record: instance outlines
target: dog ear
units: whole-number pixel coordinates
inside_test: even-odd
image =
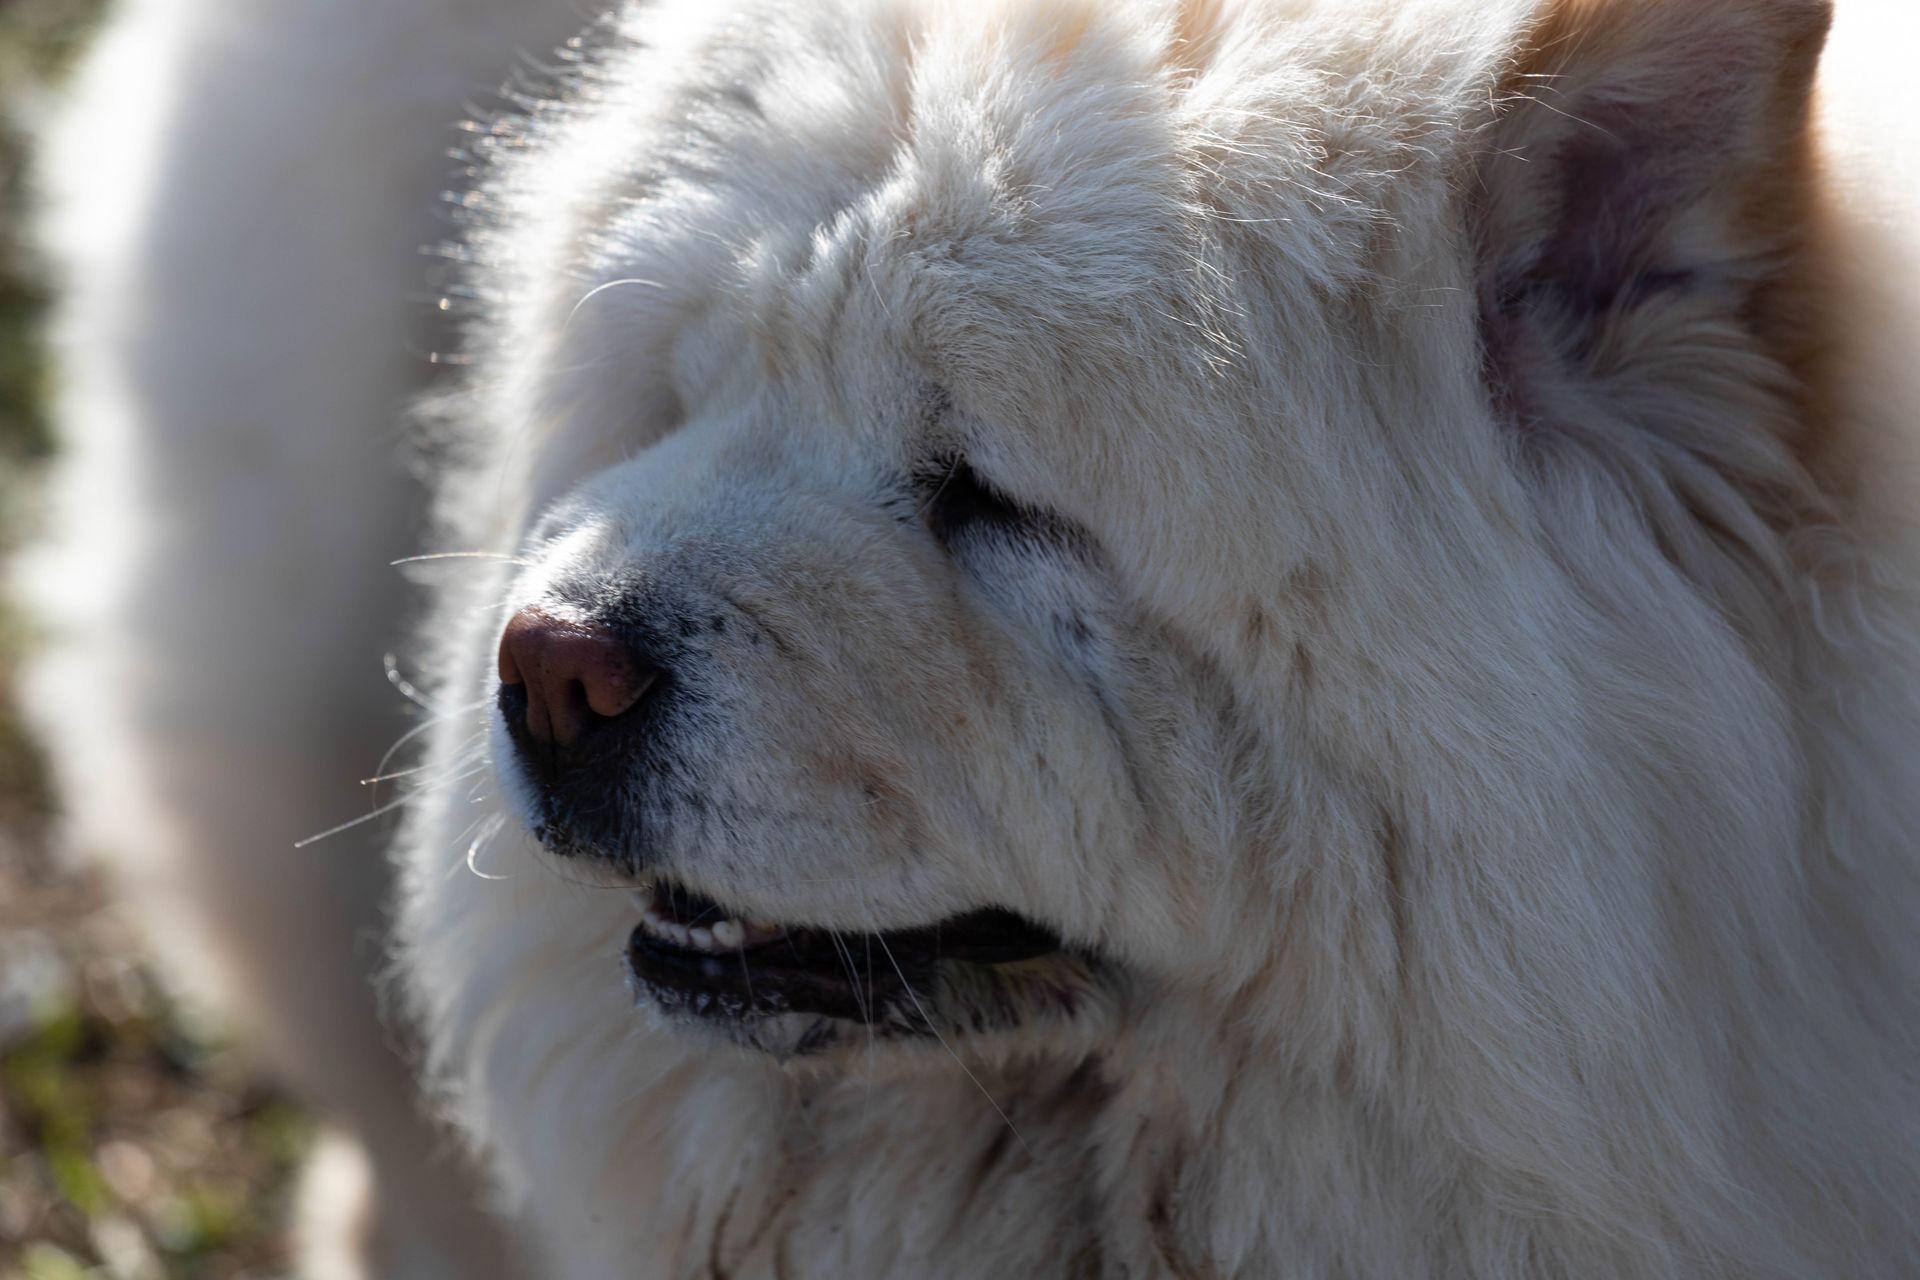
[[[1801,251],[1812,209],[1813,172],[1807,134],[1813,75],[1831,15],[1830,0],[1548,0],[1502,88],[1488,149],[1479,162],[1481,307],[1489,377],[1510,418],[1523,430],[1629,421],[1642,433],[1678,433],[1666,442],[1708,461],[1752,447],[1732,438],[1734,422],[1753,415],[1727,412],[1729,400],[1789,396],[1811,331]]]

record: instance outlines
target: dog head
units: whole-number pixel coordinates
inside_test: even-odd
[[[786,1055],[921,1037],[1029,1046],[1171,1008],[1244,1009],[1331,1061],[1472,989],[1565,1026],[1616,1027],[1701,937],[1668,925],[1723,892],[1734,858],[1799,825],[1783,688],[1793,660],[1791,534],[1818,520],[1797,420],[1804,104],[1826,14],[1820,3],[1020,4],[956,7],[848,3],[742,7],[676,24],[648,9],[588,61],[567,102],[497,132],[501,161],[470,241],[492,318],[478,336],[474,397],[498,441],[488,469],[455,502],[505,512],[520,565],[488,623],[489,743],[498,786],[555,871],[635,888],[621,931],[637,990],[675,1020]],[[1519,1061],[1521,1028],[1497,1010],[1453,1027],[1483,1061]],[[1759,865],[1738,894],[1764,904],[1789,868]]]

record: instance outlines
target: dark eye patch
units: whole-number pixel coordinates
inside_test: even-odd
[[[911,487],[917,519],[950,554],[979,544],[1048,551],[1084,558],[1093,553],[1092,537],[1078,524],[1054,512],[1017,500],[978,472],[964,455],[943,453],[913,471]]]
[[[984,480],[964,457],[951,456],[933,460],[914,474],[914,488],[919,499],[919,516],[936,539],[946,546],[965,534],[989,532],[1017,536],[1029,531],[1035,524],[1035,515]]]

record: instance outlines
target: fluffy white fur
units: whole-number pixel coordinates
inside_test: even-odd
[[[443,550],[498,554],[452,566],[420,646],[440,712],[404,840],[403,969],[442,1083],[550,1276],[1901,1277],[1920,1269],[1920,883],[1920,682],[1912,653],[1912,175],[1890,170],[1901,113],[1841,93],[1887,81],[1896,10],[1847,0],[1814,163],[1797,144],[1826,11],[1813,0],[998,0],[637,5],[602,32],[570,88],[480,128],[460,296],[474,301],[467,384],[441,401]],[[930,991],[938,1041],[864,1040],[798,1057],[725,1042],[631,998],[620,959],[636,915],[621,884],[666,873],[756,917],[859,931],[908,927],[988,904],[1018,908],[1101,960],[1073,1014],[970,1035]],[[527,830],[534,797],[491,705],[494,646],[511,611],[580,600],[733,618],[685,654],[714,713],[673,738],[700,820],[626,793],[644,867],[550,857]],[[1074,535],[1051,547],[934,545],[902,480],[952,454]],[[257,712],[283,732],[338,660],[325,600],[285,621],[303,669],[263,636],[194,671],[227,679],[276,653]],[[329,537],[369,535],[339,499],[351,475],[312,468]],[[329,329],[300,362],[340,388],[363,366]]]
[[[449,711],[429,755],[439,779],[405,838],[407,973],[457,1110],[564,1276],[1889,1276],[1920,1267],[1915,696],[1902,487],[1884,482],[1913,404],[1859,363],[1884,318],[1839,266],[1861,241],[1844,168],[1803,163],[1800,128],[1827,10],[1804,0],[1571,3],[839,3],[636,7],[563,102],[495,127],[497,164],[469,238],[481,308],[470,389],[447,414],[476,457],[445,491],[453,546],[515,556],[446,593],[429,632],[449,708],[484,700],[505,613],[558,600],[722,601],[786,640],[777,657],[718,639],[688,657],[720,715],[672,740],[700,816],[629,796],[641,876],[664,872],[756,917],[856,931],[906,927],[993,902],[1036,916],[1119,971],[1075,1017],[917,1046],[849,1044],[825,1063],[722,1044],[629,997],[618,959],[633,917],[618,868],[544,858],[524,825],[534,804],[491,710]],[[891,478],[959,449],[1002,490],[1079,528],[1090,554],[943,557],[885,507]]]

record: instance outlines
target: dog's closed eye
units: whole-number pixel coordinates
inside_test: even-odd
[[[951,555],[990,542],[1004,546],[1027,547],[1085,555],[1092,544],[1088,533],[1076,523],[1050,509],[1022,502],[981,474],[964,455],[948,454],[931,459],[913,472],[912,482],[918,517],[932,535]]]
[[[1037,517],[998,489],[986,482],[963,455],[951,455],[932,460],[914,473],[913,480],[921,519],[939,543],[951,549],[956,540],[970,532],[993,531],[1016,535],[1031,528]]]

